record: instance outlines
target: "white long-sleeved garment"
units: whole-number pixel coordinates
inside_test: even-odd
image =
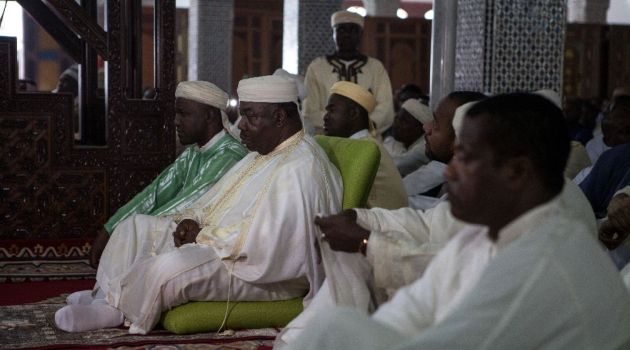
[[[197,238],[197,244],[187,244],[175,249],[172,233],[177,225],[171,217],[134,216],[122,222],[115,230],[103,254],[97,274],[97,284],[107,296],[109,304],[121,310],[132,323],[131,332],[146,333],[157,323],[162,311],[190,300],[226,300],[229,294],[231,300],[282,300],[307,294],[306,301],[317,291],[323,280],[323,272],[312,243],[316,238],[315,215],[337,213],[341,208],[342,185],[339,173],[313,138],[300,132],[281,144],[272,152],[266,155],[251,153],[238,163],[208,192],[199,198],[193,206],[182,213],[180,218],[194,218],[202,228]]]
[[[416,170],[421,166],[426,164],[430,161],[425,152],[425,136],[423,135],[407,148],[401,143],[391,137],[387,137],[383,142],[383,147],[388,151],[397,167],[402,177],[404,177]]]
[[[405,176],[403,180],[408,196],[412,196],[424,193],[444,183],[446,180],[444,176],[444,172],[447,166],[446,164],[438,161],[430,161],[429,163],[419,168],[415,171]]]
[[[323,313],[302,336],[292,343],[291,349],[343,348],[348,349],[619,349],[630,347],[630,296],[624,287],[619,274],[593,235],[594,217],[575,205],[580,201],[570,186],[565,186],[562,194],[522,215],[502,229],[497,242],[490,241],[484,228],[469,227],[459,232],[433,260],[420,280],[400,290],[390,302],[381,306],[371,319],[358,313],[339,310]]]

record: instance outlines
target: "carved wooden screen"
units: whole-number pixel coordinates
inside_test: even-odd
[[[606,96],[611,96],[614,89],[621,86],[630,86],[630,26],[613,25],[609,27],[608,62],[608,84],[606,94]]]
[[[602,64],[603,44],[605,41],[605,26],[593,24],[568,24],[566,32],[564,55],[563,94],[568,97],[595,98],[600,97],[602,82]]]
[[[235,1],[232,57],[232,86],[235,91],[239,81],[244,77],[272,74],[276,69],[282,67],[282,47],[283,21],[282,2],[275,0],[261,0],[257,1]]]
[[[563,92],[566,97],[578,97],[588,99],[608,99],[615,87],[622,86],[630,84],[630,30],[630,26],[583,24],[567,24],[564,57],[564,71]]]
[[[403,20],[395,18],[367,17],[365,22],[362,43],[362,50],[365,54],[379,59],[384,65],[389,74],[393,90],[397,89],[404,84],[413,83],[421,87],[425,92],[429,92],[430,70],[430,62],[431,22],[423,19],[407,19]]]
[[[134,195],[174,158],[175,140],[173,128],[175,76],[174,52],[175,0],[155,1],[155,85],[158,92],[155,100],[129,99],[126,90],[130,85],[126,74],[131,68],[128,56],[131,45],[130,26],[142,17],[129,16],[130,1],[106,1],[107,13],[104,31],[85,9],[72,0],[24,0],[19,2],[70,53],[79,63],[88,62],[90,55],[98,54],[106,60],[106,107],[107,137],[105,147],[83,147],[74,144],[71,121],[72,96],[48,93],[22,93],[16,91],[17,67],[15,38],[0,37],[0,179],[1,191],[0,260],[73,259],[85,257],[97,230],[116,209]],[[83,80],[89,78],[90,64],[81,64],[82,88],[90,85]]]

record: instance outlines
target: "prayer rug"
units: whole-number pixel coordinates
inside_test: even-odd
[[[259,350],[270,349],[274,338],[280,331],[276,329],[240,330],[226,336],[218,336],[213,333],[207,333],[188,335],[176,335],[164,330],[155,330],[146,335],[131,335],[126,328],[113,328],[87,332],[69,333],[58,329],[54,323],[54,313],[63,306],[63,296],[38,303],[0,307],[0,349],[104,349],[108,348],[123,349],[230,349],[254,349]]]

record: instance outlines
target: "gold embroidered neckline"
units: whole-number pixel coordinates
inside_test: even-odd
[[[301,141],[304,138],[305,134],[304,128],[300,130],[282,142],[278,145],[270,152],[264,155],[260,154],[255,157],[257,158],[270,158],[274,156],[288,148],[295,145]]]

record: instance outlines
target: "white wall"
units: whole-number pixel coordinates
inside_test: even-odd
[[[607,14],[607,23],[612,24],[619,24],[630,25],[630,0],[610,0],[609,8]]]

